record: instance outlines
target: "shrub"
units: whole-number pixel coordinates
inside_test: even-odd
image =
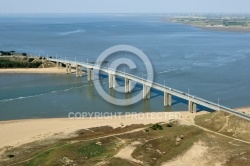
[[[155,130],[159,129],[157,130],[163,130],[163,127],[157,123],[158,124],[154,124],[154,125],[150,127],[151,129]]]
[[[167,127],[172,127],[172,124],[171,123],[167,123]]]
[[[31,62],[35,59],[33,58],[29,58],[29,60],[27,61]]]

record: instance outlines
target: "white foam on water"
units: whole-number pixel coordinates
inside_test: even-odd
[[[79,33],[82,33],[87,32],[83,29],[76,29],[78,30],[64,32],[59,33],[59,36],[65,36]]]

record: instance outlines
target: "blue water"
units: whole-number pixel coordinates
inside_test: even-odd
[[[32,15],[0,15],[0,50],[8,51],[13,50],[34,55],[59,57],[87,62],[95,61],[102,51],[114,45],[121,44],[127,44],[137,47],[147,54],[153,65],[155,72],[155,81],[162,84],[166,81],[166,85],[185,92],[189,89],[191,94],[216,102],[220,98],[220,104],[230,107],[236,107],[249,106],[250,102],[250,41],[250,33],[231,32],[211,31],[180,24],[165,22],[162,16],[141,15],[137,16],[115,15]],[[76,79],[73,75],[19,74],[0,74],[0,120],[31,118],[67,117],[69,111],[79,112],[108,111],[112,112],[119,111],[131,111],[135,112],[152,111],[183,110],[188,109],[184,101],[174,98],[174,105],[170,108],[163,108],[163,98],[159,92],[153,92],[151,101],[142,101],[134,105],[126,107],[115,106],[108,103],[100,97],[91,84],[87,82],[86,77]],[[146,74],[141,63],[135,59],[138,69],[132,73],[140,76]],[[127,56],[123,53],[117,54],[112,58]],[[106,77],[103,81],[103,87],[108,87]],[[122,98],[130,97],[123,94],[116,94]]]

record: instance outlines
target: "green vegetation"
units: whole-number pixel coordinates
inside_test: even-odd
[[[16,53],[16,51],[0,51],[0,56],[10,56],[14,55],[21,56],[19,55],[26,56],[28,55],[25,53]]]
[[[74,144],[70,144],[56,148],[57,149],[47,151],[41,154],[26,164],[28,166],[33,166],[42,165],[47,166],[53,165],[55,166],[79,164],[88,166],[89,165],[95,165],[95,164],[111,157],[119,150],[119,146],[118,141],[114,138],[107,138],[98,140],[94,141],[84,142],[79,142]]]
[[[181,23],[188,24],[200,27],[205,27],[221,28],[232,30],[234,30],[241,31],[241,30],[245,31],[249,31],[250,29],[250,18],[248,17],[230,16],[210,16],[204,17],[196,16],[198,17],[186,16],[181,16],[179,17],[174,17],[169,20],[172,22],[177,22]]]
[[[156,130],[163,130],[163,127],[157,123],[157,124],[152,125],[154,126],[150,126],[151,129]]]
[[[0,52],[0,56],[10,56],[14,53],[10,51],[11,52],[1,51]]]
[[[43,63],[39,61],[35,62],[31,62],[35,59],[32,58],[29,58],[28,61],[25,61],[25,58],[24,61],[13,60],[2,58],[0,60],[0,68],[37,68]]]
[[[32,145],[24,145],[21,149],[15,148],[6,153],[14,156],[8,159],[3,165],[6,165],[31,158],[31,159],[19,165],[23,166],[50,165],[58,166],[63,165],[80,165],[93,166],[101,163],[106,166],[129,166],[140,165],[130,160],[114,157],[122,148],[127,146],[136,141],[135,149],[131,154],[134,159],[143,163],[142,165],[146,165],[159,166],[166,162],[176,158],[181,155],[187,155],[187,150],[189,154],[191,149],[199,142],[198,148],[201,147],[207,149],[206,154],[207,165],[215,165],[215,162],[226,162],[227,165],[234,165],[238,166],[245,165],[250,162],[250,150],[248,144],[243,143],[217,134],[205,131],[195,126],[189,125],[181,125],[176,121],[172,120],[166,124],[140,125],[134,125],[116,128],[115,129],[109,126],[96,127],[88,129],[83,129],[76,132],[77,136],[72,138],[64,139],[48,144],[46,149],[44,146],[39,147],[41,143],[36,142]],[[234,117],[222,112],[216,112],[198,116],[194,119],[199,125],[210,126],[210,129],[219,130],[229,124],[225,127],[229,130],[233,128],[236,122],[242,128],[244,133],[249,129],[248,126],[244,126],[246,122],[238,117]],[[220,125],[213,125],[206,119],[212,119],[213,123],[217,123]],[[197,149],[192,149],[194,150],[190,153],[197,154]],[[128,132],[136,129],[143,129],[135,132]],[[233,123],[230,122],[232,119]],[[227,120],[228,117],[230,121]]]

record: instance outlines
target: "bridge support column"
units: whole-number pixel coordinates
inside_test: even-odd
[[[113,87],[111,88],[115,88],[116,86],[116,76],[114,75],[112,75],[113,78],[112,79],[113,83],[112,84]]]
[[[125,84],[124,85],[125,89],[125,93],[129,93],[129,79],[127,78],[123,79],[125,80]]]
[[[82,77],[83,73],[82,70],[82,66],[78,66],[78,77]]]
[[[94,73],[93,72],[93,68],[87,68],[88,81],[89,81],[93,80]]]
[[[132,93],[132,80],[129,80],[128,85],[128,93]]]
[[[110,89],[113,88],[113,75],[111,74],[109,74],[109,87]]]
[[[78,65],[76,65],[76,69],[75,74],[76,72],[76,77],[79,77],[79,70]]]
[[[192,108],[193,106],[192,111],[194,113],[198,112],[197,111],[197,107],[196,103],[193,103]]]
[[[172,95],[170,93],[164,92],[164,106],[171,106],[172,104]]]
[[[188,101],[188,112],[193,113],[193,102],[192,101]]]
[[[68,75],[68,63],[66,63],[66,72]]]
[[[148,85],[143,84],[143,99],[150,99],[150,87],[146,86]]]
[[[68,64],[68,73],[71,73],[71,64]]]
[[[76,77],[82,77],[82,66],[78,65],[76,65]],[[68,65],[68,67],[69,67],[69,66]],[[68,69],[68,71],[69,71],[69,70]]]
[[[56,62],[56,67],[59,68],[59,62]]]
[[[172,104],[172,95],[170,94],[168,94],[168,106],[171,106]]]
[[[62,68],[62,63],[59,63],[59,68]]]
[[[143,84],[143,99],[146,99],[146,85]]]
[[[147,90],[148,90],[146,98],[149,99],[150,99],[150,88],[151,87],[147,86]]]

